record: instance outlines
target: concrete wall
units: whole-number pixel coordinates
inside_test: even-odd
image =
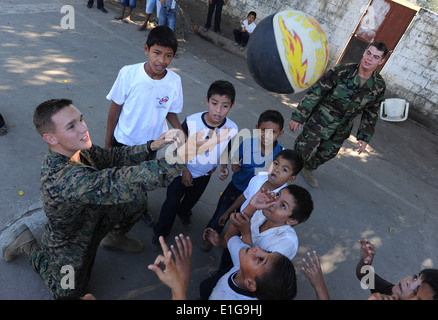
[[[382,71],[382,74],[386,80],[389,88],[394,94],[403,98],[410,102],[413,108],[413,112],[410,111],[410,118],[438,131],[438,40],[436,28],[438,24],[438,14],[423,9],[419,11],[412,24],[399,43]]]
[[[409,118],[421,123],[434,131],[438,131],[438,58],[438,39],[435,26],[438,25],[438,15],[430,11],[421,9],[415,17],[413,22],[401,40],[383,69],[382,73],[387,83],[387,93],[388,97],[396,96],[405,99],[410,102]],[[249,11],[253,10],[257,12],[259,21],[273,13],[290,8],[306,12],[315,18],[321,26],[326,34],[329,44],[329,58],[328,67],[332,66],[337,60],[343,51],[352,33],[355,29],[370,0],[308,0],[304,1],[286,0],[229,0],[228,5],[223,8],[225,12],[240,19],[246,16]]]

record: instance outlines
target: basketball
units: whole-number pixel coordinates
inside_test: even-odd
[[[319,24],[310,16],[305,13],[294,10],[284,10],[271,15],[262,20],[251,35],[247,47],[247,63],[251,75],[260,86],[272,92],[290,94],[302,91],[309,87],[317,81],[323,73],[328,61],[328,45],[325,34]]]

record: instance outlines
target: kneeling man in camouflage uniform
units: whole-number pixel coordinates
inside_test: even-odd
[[[31,265],[43,280],[55,299],[66,298],[77,298],[85,296],[99,243],[104,247],[118,249],[129,252],[140,252],[143,248],[143,242],[125,235],[139,219],[147,204],[146,192],[159,187],[165,187],[179,175],[190,155],[179,152],[184,146],[178,148],[178,160],[175,164],[169,164],[163,159],[153,159],[157,150],[174,141],[162,135],[158,139],[139,146],[105,149],[92,144],[82,113],[67,99],[52,99],[39,105],[34,114],[34,123],[37,130],[48,144],[49,150],[43,162],[41,174],[41,189],[43,206],[47,219],[40,248],[28,227],[24,224],[16,230],[10,242],[3,249],[3,259],[10,261],[23,252],[29,256]],[[62,279],[66,273],[74,271],[74,283],[63,283]],[[194,141],[189,138],[188,144]]]
[[[306,95],[292,114],[289,126],[293,132],[299,128],[303,127],[302,131],[295,141],[295,150],[301,154],[305,162],[305,166],[301,172],[310,186],[317,187],[318,183],[312,172],[322,164],[336,156],[343,143],[350,135],[356,115],[362,114],[357,136],[358,154],[362,153],[371,140],[378,117],[380,104],[383,99],[386,86],[384,80],[376,70],[377,67],[383,64],[388,51],[384,43],[375,41],[371,43],[365,51],[359,64],[355,63],[338,65],[326,72],[308,91]]]

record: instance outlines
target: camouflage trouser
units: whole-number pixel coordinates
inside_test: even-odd
[[[301,155],[304,161],[304,166],[306,170],[312,171],[317,169],[321,165],[336,156],[342,146],[343,141],[339,142],[328,139],[322,138],[319,134],[312,131],[307,126],[303,126],[303,130],[301,134],[296,138],[294,147],[297,152]]]
[[[311,171],[316,170],[319,166],[328,161],[336,156],[341,148],[346,136],[349,137],[342,132],[342,136],[338,133],[344,128],[337,128],[335,123],[326,123],[322,117],[317,113],[311,120],[303,126],[303,130],[295,141],[294,149],[300,154],[304,161],[304,169]]]
[[[72,230],[65,230],[66,233],[70,235],[68,243],[64,245],[55,247],[45,245],[46,242],[49,243],[53,232],[46,226],[43,236],[41,248],[31,255],[30,263],[33,268],[40,276],[52,294],[54,299],[71,298],[78,298],[89,292],[87,288],[94,263],[98,247],[102,239],[110,232],[115,235],[119,235],[126,234],[139,219],[147,204],[146,198],[139,201],[113,206],[96,206],[96,210],[90,214],[88,211],[76,228],[72,226]],[[70,279],[75,279],[73,284],[72,281],[65,282]],[[57,230],[57,232],[63,232],[63,230]]]

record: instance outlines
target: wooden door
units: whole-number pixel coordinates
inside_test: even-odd
[[[371,0],[362,17],[359,23],[337,63],[360,62],[364,51],[370,42],[375,41],[379,41],[383,42],[387,45],[389,52],[385,62],[386,62],[413,19],[420,8],[405,1],[395,0]],[[377,69],[379,71],[383,68],[384,64]]]

